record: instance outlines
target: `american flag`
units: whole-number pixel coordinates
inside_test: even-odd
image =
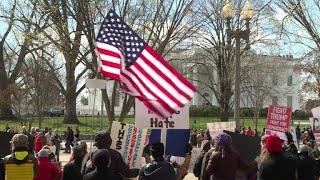
[[[174,113],[178,112],[181,108],[191,100],[196,90],[194,86],[189,82],[162,57],[139,37],[114,11],[110,10],[104,20],[98,33],[96,40],[96,47],[97,51],[100,55],[101,65],[100,71],[104,76],[115,80],[119,80],[122,85],[122,88],[129,94],[137,98],[141,101],[152,111],[162,117],[168,117]]]

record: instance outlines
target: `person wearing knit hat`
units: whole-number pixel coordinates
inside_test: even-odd
[[[234,150],[231,146],[232,140],[231,136],[225,133],[220,133],[215,139],[215,150],[212,154],[210,158],[207,166],[205,171],[203,172],[202,179],[210,179],[211,176],[213,180],[214,179],[232,180],[236,179],[236,172],[238,169],[245,170],[249,170],[251,167],[256,165],[256,163],[250,163],[250,165],[244,162],[240,156],[240,154]]]
[[[4,158],[4,170],[6,178],[6,180],[33,180],[37,175],[37,160],[34,156],[34,155],[29,153],[28,142],[28,138],[26,135],[22,134],[15,134],[12,139],[11,142],[12,154],[9,155]],[[18,171],[22,173],[15,173]]]
[[[61,179],[62,173],[62,172],[54,163],[50,162],[48,157],[50,152],[46,149],[43,149],[38,152],[38,165],[39,173],[35,180],[50,180]]]
[[[267,155],[263,162],[261,163],[259,171],[259,179],[266,180],[280,180],[289,179],[287,180],[295,179],[295,173],[297,166],[297,159],[288,153],[283,150],[283,142],[285,142],[276,135],[271,135],[266,138],[265,149],[266,149],[268,154]]]

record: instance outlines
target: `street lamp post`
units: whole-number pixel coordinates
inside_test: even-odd
[[[222,14],[225,20],[226,20],[228,44],[230,45],[231,43],[231,39],[234,38],[236,42],[235,55],[235,70],[234,103],[234,118],[236,123],[236,127],[239,131],[240,123],[240,73],[241,69],[240,54],[240,40],[243,39],[246,41],[246,49],[250,49],[249,40],[250,28],[249,30],[250,20],[252,19],[254,11],[253,8],[249,2],[247,1],[244,7],[241,12],[242,18],[245,19],[246,30],[241,30],[240,25],[240,23],[237,24],[237,28],[234,30],[232,30],[230,25],[231,23],[231,19],[233,18],[234,14],[233,7],[232,5],[228,0],[222,9]],[[238,7],[239,13],[241,9],[241,0],[238,0]]]

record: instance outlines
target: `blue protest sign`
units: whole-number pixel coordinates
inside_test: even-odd
[[[165,154],[168,155],[184,157],[186,152],[186,148],[189,141],[190,131],[189,129],[152,129],[149,141],[152,145],[152,143],[157,143],[161,142],[164,144],[165,148]]]

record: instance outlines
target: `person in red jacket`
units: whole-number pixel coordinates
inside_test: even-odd
[[[37,180],[50,180],[61,179],[62,173],[62,172],[56,165],[51,162],[50,162],[48,158],[49,154],[47,150],[40,150],[38,154],[38,176],[34,179]]]
[[[255,135],[254,131],[250,128],[252,127],[248,127],[248,129],[246,133],[247,136],[249,136],[253,137]]]
[[[35,136],[35,141],[34,145],[35,145],[34,149],[37,154],[41,149],[42,149],[44,141],[43,134],[42,132],[39,132],[38,135]]]

